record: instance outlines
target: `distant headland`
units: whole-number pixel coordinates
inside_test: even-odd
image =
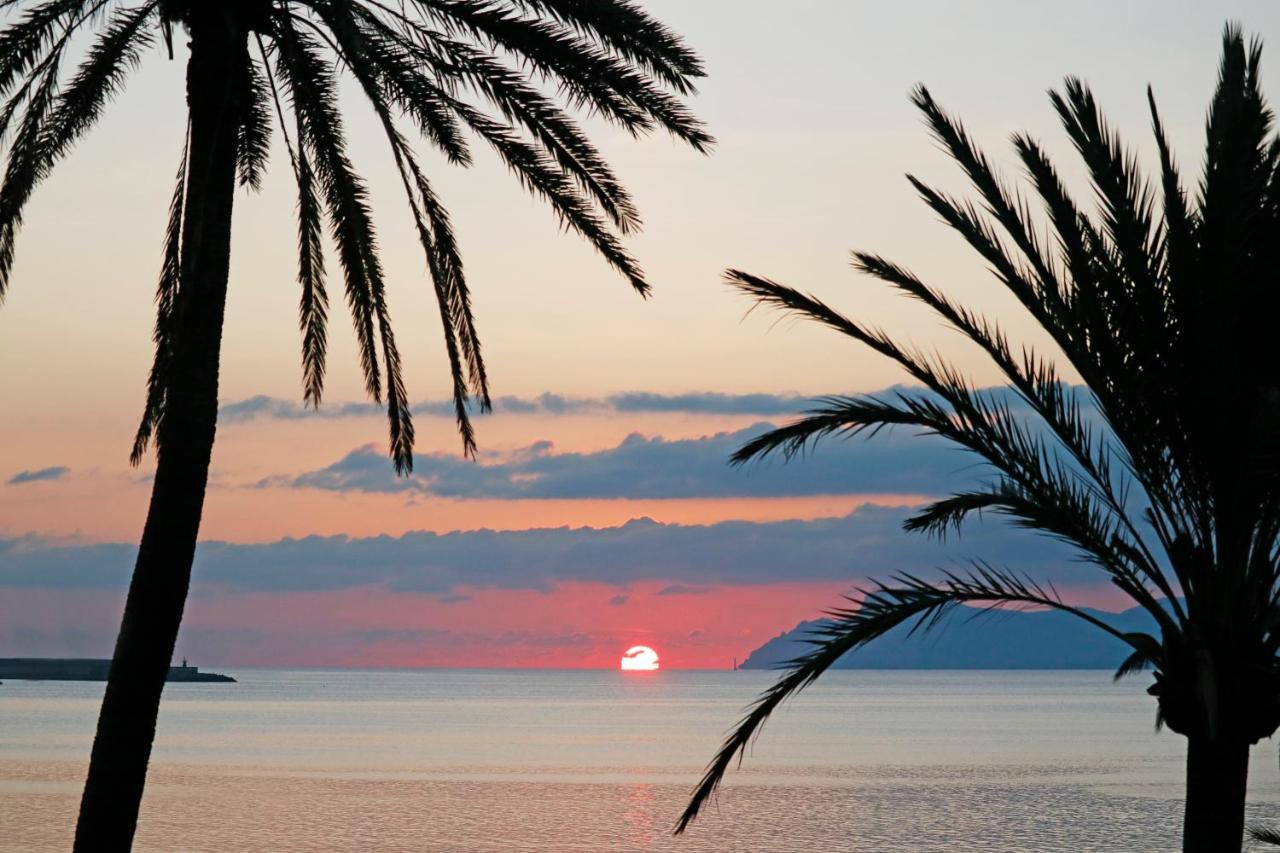
[[[834,664],[834,669],[1115,669],[1131,651],[1123,642],[1093,629],[1081,619],[1061,611],[987,612],[975,607],[959,607],[944,624],[930,632],[912,631],[912,621],[899,626],[869,645],[846,655]],[[823,624],[821,619],[803,623],[756,648],[738,668],[745,669],[774,669],[813,649],[806,639]],[[1159,633],[1154,621],[1145,611],[1136,608],[1118,614],[1083,608],[1089,614],[1107,622],[1123,632]]]
[[[0,658],[0,679],[23,680],[84,681],[104,682],[108,680],[111,663],[111,659],[33,658]],[[185,659],[181,666],[170,666],[166,681],[171,682],[205,682],[234,683],[235,679],[227,675],[199,671],[198,667],[188,666]]]

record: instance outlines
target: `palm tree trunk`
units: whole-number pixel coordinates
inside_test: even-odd
[[[228,277],[238,127],[244,99],[248,58],[247,31],[240,3],[200,1],[189,5],[190,52],[187,70],[187,95],[190,121],[189,160],[182,237],[181,272],[172,367],[158,439],[160,451],[151,500],[98,723],[76,832],[75,851],[127,851],[132,844],[154,736],[160,698],[173,655],[189,586],[216,427],[219,356]]]
[[[1242,849],[1249,752],[1249,744],[1243,740],[1221,739],[1214,740],[1204,736],[1188,737],[1187,780],[1187,793],[1184,822],[1183,853],[1237,853]]]

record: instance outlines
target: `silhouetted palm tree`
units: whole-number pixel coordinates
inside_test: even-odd
[[[1276,730],[1280,715],[1280,366],[1273,350],[1280,307],[1280,148],[1259,85],[1260,47],[1227,28],[1219,83],[1209,111],[1204,178],[1188,197],[1149,92],[1160,167],[1159,197],[1139,174],[1137,161],[1109,129],[1085,83],[1070,78],[1051,101],[1086,166],[1097,195],[1097,213],[1081,209],[1035,140],[1019,133],[1012,141],[1050,228],[1048,235],[1028,202],[1000,179],[960,125],[921,87],[912,95],[933,133],[973,182],[981,202],[958,201],[910,177],[926,204],[971,245],[1044,330],[1093,395],[1101,421],[1086,416],[1050,358],[1010,344],[1003,330],[879,255],[855,253],[854,266],[922,302],[985,351],[1034,415],[1015,414],[1004,395],[980,392],[953,367],[840,314],[816,298],[748,273],[730,271],[729,280],[759,303],[817,321],[885,355],[925,387],[923,391],[825,399],[802,419],[747,444],[733,456],[737,464],[778,452],[789,459],[825,436],[869,434],[900,424],[942,437],[984,459],[991,477],[920,510],[904,527],[942,536],[976,512],[991,511],[1068,544],[1151,616],[1160,636],[1121,632],[1019,573],[980,563],[935,582],[904,574],[864,591],[860,600],[834,611],[809,652],[750,708],[709,767],[676,828],[683,832],[780,702],[813,682],[838,659],[907,621],[929,629],[957,605],[1049,607],[1071,613],[1124,642],[1131,651],[1116,677],[1151,668],[1159,721],[1189,739],[1184,851],[1240,850],[1249,747]]]
[[[0,134],[13,129],[0,196],[0,297],[8,284],[21,213],[33,190],[96,119],[149,49],[162,40],[172,58],[174,24],[188,32],[187,91],[188,127],[170,208],[157,301],[156,355],[132,458],[136,464],[153,438],[159,453],[154,488],[97,731],[77,832],[77,850],[127,849],[134,831],[160,698],[187,595],[215,430],[219,355],[228,273],[232,204],[236,184],[258,187],[277,120],[296,180],[305,400],[318,405],[324,378],[328,305],[322,249],[325,219],[337,251],[368,394],[388,404],[391,455],[398,472],[410,470],[413,430],[386,301],[366,185],[352,167],[338,99],[338,72],[349,74],[372,105],[397,165],[438,299],[464,450],[475,451],[467,401],[489,408],[489,390],[459,253],[448,216],[400,125],[404,121],[455,164],[469,164],[469,136],[488,142],[527,190],[547,200],[566,227],[582,235],[643,294],[649,285],[617,237],[636,228],[639,217],[626,191],[568,110],[588,110],[637,135],[661,127],[702,152],[712,140],[679,99],[703,73],[700,61],[678,36],[628,0],[149,0],[4,0],[5,9],[21,15],[0,34]],[[74,72],[63,71],[86,35],[90,45]]]

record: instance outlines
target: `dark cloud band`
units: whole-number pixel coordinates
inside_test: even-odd
[[[469,587],[547,590],[562,582],[587,581],[618,585],[647,580],[667,581],[667,595],[690,595],[718,585],[790,582],[847,582],[904,571],[930,576],[942,568],[955,568],[963,555],[999,555],[1002,565],[1032,573],[1037,579],[1068,583],[1093,581],[1095,573],[1073,560],[1064,547],[993,519],[970,527],[959,543],[946,543],[901,532],[906,509],[866,506],[842,518],[755,523],[734,521],[707,525],[662,524],[644,518],[611,528],[561,528],[514,531],[424,532],[356,539],[343,536],[285,539],[265,544],[200,543],[195,565],[198,585],[245,592],[337,590],[368,586],[446,596]],[[0,587],[124,588],[136,550],[125,544],[60,545],[29,537],[0,541]]]
[[[783,465],[776,459],[735,469],[726,463],[733,452],[774,425],[762,422],[740,430],[695,438],[673,440],[634,433],[614,447],[586,453],[558,452],[550,441],[539,441],[513,454],[483,454],[477,463],[444,452],[419,456],[412,477],[396,477],[381,448],[361,447],[322,469],[267,478],[256,485],[347,492],[421,494],[453,499],[632,499],[778,497],[829,494],[881,494],[938,495],[973,482],[982,472],[980,459],[932,436],[921,436],[907,428],[878,431],[871,439],[829,440],[819,449]],[[566,412],[594,406],[617,412],[710,412],[742,414],[772,410],[794,414],[813,407],[813,401],[772,395],[666,395],[634,393],[592,402],[547,395],[521,403],[545,412]],[[981,392],[989,402],[1026,421],[1032,435],[1041,430],[1025,403],[1008,388],[989,388]],[[1098,420],[1087,394],[1079,387],[1071,389],[1087,422]],[[897,386],[872,395],[887,398],[925,393]]]
[[[397,477],[380,447],[358,448],[327,467],[297,475],[276,476],[257,483],[259,487],[314,489],[339,492],[422,494],[454,499],[640,499],[768,497],[863,493],[933,495],[972,478],[976,457],[957,451],[936,438],[920,437],[905,430],[884,433],[873,440],[831,441],[818,452],[783,464],[777,459],[735,468],[726,462],[733,451],[772,426],[763,422],[742,430],[691,439],[670,440],[633,434],[614,447],[588,453],[556,453],[551,442],[539,442],[509,456],[482,456],[477,463],[449,453],[418,456],[412,476]]]
[[[737,395],[717,393],[664,394],[641,392],[627,392],[599,398],[577,397],[546,393],[531,397],[507,396],[494,398],[494,413],[513,415],[550,415],[555,416],[590,413],[648,413],[771,416],[795,413],[811,405],[812,398],[799,395],[755,393]],[[325,404],[317,409],[310,409],[297,402],[266,396],[257,396],[222,405],[219,414],[220,420],[229,424],[259,419],[295,420],[305,418],[323,418],[384,417],[385,409],[377,404],[356,402],[352,403]],[[411,407],[415,414],[454,418],[453,400],[421,401]]]

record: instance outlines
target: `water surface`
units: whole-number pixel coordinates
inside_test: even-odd
[[[378,671],[232,669],[240,683],[168,685],[136,849],[151,851],[566,851],[654,851],[788,853],[826,851],[1156,851],[1177,849],[1184,741],[1153,729],[1154,706],[1139,679],[1116,685],[1102,672],[835,672],[777,714],[743,768],[732,775],[718,803],[681,839],[669,834],[686,797],[731,721],[772,676],[764,672]],[[9,682],[0,687],[0,851],[67,850],[102,684]],[[1280,779],[1273,742],[1265,742],[1253,752],[1250,817],[1280,823]]]

